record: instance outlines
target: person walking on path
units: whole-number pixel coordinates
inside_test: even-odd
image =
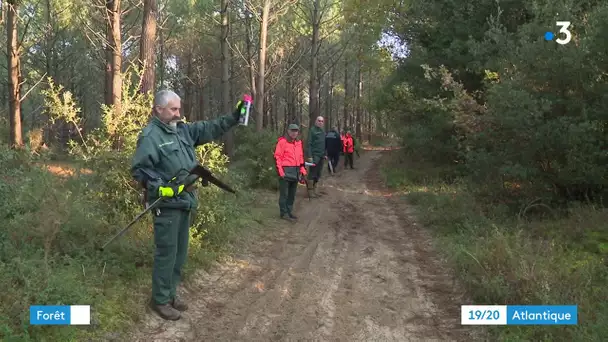
[[[343,140],[343,150],[345,158],[344,165],[345,170],[349,164],[351,169],[354,169],[353,163],[354,163],[353,159],[353,154],[356,152],[355,145],[356,142],[354,138],[351,134],[350,130],[347,130],[345,136]],[[358,155],[358,150],[357,153]]]
[[[308,176],[308,180],[312,181],[312,186],[307,186],[310,197],[319,198],[319,193],[317,191],[317,184],[321,177],[323,167],[323,163],[326,158],[325,154],[326,150],[325,144],[324,119],[322,116],[316,118],[315,124],[309,130],[306,153],[308,162],[315,164],[315,166],[311,166]]]
[[[279,199],[280,219],[295,220],[298,218],[292,214],[296,192],[300,177],[306,176],[307,172],[304,163],[303,146],[302,141],[298,139],[299,131],[299,126],[296,124],[290,124],[286,135],[279,138],[275,148],[274,157],[279,178]]]
[[[326,153],[328,160],[328,170],[331,172],[333,168],[334,173],[337,169],[341,151],[342,153],[343,145],[342,140],[337,128],[333,127],[325,136]],[[331,163],[331,168],[329,167]]]
[[[156,94],[153,104],[153,114],[148,124],[139,135],[131,169],[133,177],[145,189],[148,204],[161,197],[165,198],[153,212],[154,238],[155,250],[152,277],[152,295],[150,306],[162,318],[168,320],[179,320],[182,312],[188,309],[188,305],[177,296],[176,289],[182,277],[182,268],[187,258],[189,238],[189,229],[191,222],[191,212],[196,210],[198,203],[194,185],[184,189],[183,181],[189,170],[199,164],[196,157],[195,147],[220,138],[233,127],[238,124],[241,108],[244,102],[239,101],[233,113],[213,120],[184,123],[180,117],[181,98],[171,90],[162,90]],[[186,171],[180,176],[180,171]]]

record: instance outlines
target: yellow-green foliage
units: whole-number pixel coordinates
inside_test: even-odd
[[[136,92],[135,86],[126,82],[123,98],[123,113],[115,114],[112,108],[105,108],[101,128],[70,141],[71,161],[60,167],[77,170],[72,176],[58,176],[47,171],[48,158],[0,148],[0,191],[8,195],[0,203],[0,273],[0,288],[0,341],[61,341],[98,339],[110,333],[114,336],[141,317],[149,294],[153,251],[151,218],[147,215],[126,234],[108,246],[105,252],[99,252],[98,248],[143,209],[130,175],[130,164],[138,133],[150,115],[151,99]],[[265,207],[267,199],[242,189],[246,181],[243,172],[228,172],[228,158],[221,152],[222,146],[214,142],[196,148],[199,161],[240,192],[238,197],[226,193],[212,185],[199,190],[199,206],[191,233],[190,262],[188,268],[204,265],[225,253],[232,242],[247,231],[258,227],[263,212],[250,209]],[[34,304],[47,305],[88,304],[92,306],[92,326],[89,330],[70,327],[29,326],[29,306]],[[47,108],[53,120],[64,120],[79,128],[82,122],[79,108],[68,91],[52,83],[45,93]]]

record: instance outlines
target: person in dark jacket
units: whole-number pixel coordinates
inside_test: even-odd
[[[315,123],[309,130],[309,134],[307,142],[307,147],[306,151],[307,161],[314,164],[310,169],[308,176],[309,181],[312,181],[312,187],[308,188],[309,195],[315,198],[319,197],[319,193],[317,191],[317,184],[321,177],[324,160],[326,159],[325,151],[326,152],[325,142],[324,119],[322,116],[316,118]]]
[[[328,158],[328,170],[331,171],[329,167],[330,163],[335,173],[337,168],[339,161],[341,151],[343,146],[341,138],[337,128],[333,127],[326,135],[325,140],[326,149],[326,153]]]
[[[279,177],[279,201],[280,215],[281,219],[294,220],[298,219],[292,212],[298,183],[301,176],[306,176],[307,172],[304,164],[303,145],[301,140],[297,139],[299,134],[299,126],[296,124],[290,124],[286,135],[279,138],[275,149],[274,156],[276,167]]]

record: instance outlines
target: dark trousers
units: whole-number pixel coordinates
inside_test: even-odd
[[[334,171],[336,171],[339,161],[340,155],[340,153],[337,153],[335,154],[328,154],[328,170],[331,171],[331,169],[329,169],[329,163],[331,163],[331,167],[332,165]]]
[[[354,157],[353,159],[353,153],[344,153],[345,157],[344,166],[346,170],[348,164],[349,165],[351,169],[355,168],[353,166]]]
[[[292,181],[287,181],[280,177],[279,182],[279,201],[280,215],[283,216],[292,213],[294,203],[295,199],[298,182]]]
[[[315,166],[311,166],[309,172],[308,176],[308,180],[312,180],[315,185],[321,177],[322,171],[324,164],[324,159],[322,156],[318,162],[317,161]]]
[[[156,304],[165,304],[171,301],[176,295],[176,287],[181,280],[182,268],[186,260],[188,252],[189,231],[191,216],[191,212],[179,209],[170,209],[160,208],[160,214],[156,215],[157,211],[153,210],[155,214],[154,219],[154,242],[156,247],[154,259],[152,282],[152,295],[153,299]]]

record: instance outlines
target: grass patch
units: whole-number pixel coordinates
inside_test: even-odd
[[[467,185],[457,180],[446,183],[447,170],[409,162],[394,155],[397,151],[383,159],[383,172],[387,185],[397,190],[408,192],[407,200],[416,206],[419,220],[433,232],[439,245],[438,249],[450,262],[458,278],[466,288],[473,302],[461,304],[516,305],[558,305],[577,304],[579,311],[579,324],[575,326],[500,326],[487,328],[495,341],[603,341],[608,335],[608,274],[606,242],[608,235],[608,211],[583,206],[571,208],[557,219],[545,220],[522,220],[508,208],[474,198]]]
[[[145,218],[103,252],[96,249],[132,218],[142,208],[135,204],[137,195],[127,188],[123,191],[133,194],[115,198],[125,198],[124,203],[105,203],[96,176],[88,172],[56,175],[37,163],[27,163],[17,152],[2,150],[0,154],[0,191],[11,194],[0,203],[0,215],[3,219],[0,229],[0,300],[0,341],[69,341],[96,340],[118,335],[140,320],[151,291],[151,270],[153,258],[153,233],[150,216]],[[209,266],[211,262],[232,253],[234,243],[260,230],[276,204],[268,202],[275,198],[264,191],[254,192],[244,188],[245,173],[234,170],[223,178],[240,192],[237,197],[212,187],[201,189],[201,201],[195,226],[191,230],[192,235],[189,260],[186,266],[186,278],[196,268]],[[29,306],[34,305],[71,305],[86,304],[92,306],[92,325],[87,327],[61,326],[29,326]]]
[[[388,147],[394,145],[395,139],[394,137],[388,136],[384,136],[380,134],[372,134],[371,139],[367,139],[370,141],[366,141],[367,145],[378,147]],[[369,136],[366,134],[364,134],[366,140]]]

